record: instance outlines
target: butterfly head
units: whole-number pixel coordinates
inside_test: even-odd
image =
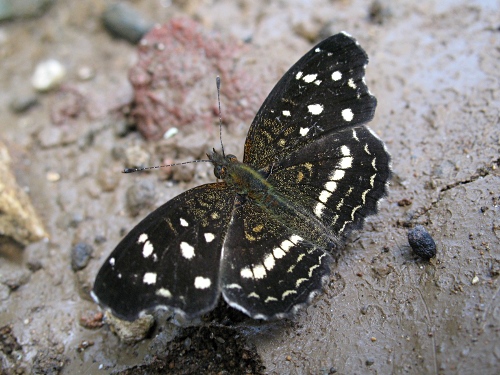
[[[207,157],[214,166],[214,172],[215,176],[219,179],[225,180],[228,175],[231,166],[238,162],[236,156],[231,154],[225,155],[218,153],[213,149],[212,153],[207,153]]]

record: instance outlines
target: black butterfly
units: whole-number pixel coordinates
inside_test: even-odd
[[[164,204],[139,223],[117,246],[98,273],[92,295],[97,302],[122,319],[133,320],[146,312],[156,309],[168,309],[187,318],[198,317],[214,308],[221,293],[228,304],[256,319],[271,319],[289,316],[321,290],[324,281],[328,279],[332,257],[327,251],[337,248],[350,230],[361,227],[365,217],[376,212],[378,200],[386,194],[386,185],[390,175],[390,157],[382,141],[364,125],[373,118],[377,100],[370,93],[364,80],[367,55],[354,39],[345,33],[340,33],[321,42],[305,55],[283,76],[262,105],[251,126],[245,143],[243,164],[235,156],[212,152],[208,156],[214,167],[215,176],[224,182],[208,184],[189,190]]]

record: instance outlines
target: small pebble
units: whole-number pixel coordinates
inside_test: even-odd
[[[138,215],[142,208],[149,207],[154,203],[155,197],[155,187],[154,183],[148,180],[142,180],[136,184],[131,186],[127,191],[126,195],[126,199],[127,207],[130,213],[134,216]]]
[[[474,276],[471,282],[472,285],[474,285],[478,283],[479,281],[479,280],[478,276]]]
[[[61,84],[66,74],[66,70],[64,66],[58,61],[54,59],[51,59],[41,62],[36,66],[35,71],[32,78],[32,86],[38,91],[43,92],[48,91],[57,87]]]
[[[51,182],[55,182],[59,181],[61,177],[59,173],[52,171],[50,171],[46,173],[46,177],[47,181]]]
[[[83,81],[91,80],[95,75],[95,70],[92,68],[88,66],[83,66],[78,69],[77,74],[78,78]]]
[[[179,132],[178,128],[174,127],[170,128],[164,133],[163,138],[166,139],[170,138],[174,136]]]
[[[92,246],[84,242],[80,242],[75,245],[72,249],[71,254],[71,265],[73,270],[76,271],[80,270],[86,267],[94,250]]]
[[[2,0],[0,3],[0,21],[12,19],[23,18],[29,18],[41,16],[45,12],[50,8],[55,1],[53,0]]]
[[[37,97],[33,95],[26,95],[28,96],[17,97],[15,98],[11,101],[9,106],[12,111],[19,114],[27,111],[31,108],[35,106],[39,103]]]
[[[436,244],[431,236],[423,226],[418,225],[408,232],[408,240],[413,252],[421,258],[428,260],[436,256]]]
[[[140,167],[149,166],[150,162],[150,156],[148,152],[137,145],[134,145],[129,147],[124,150],[124,154],[126,161],[125,163],[128,168],[135,168]]]
[[[153,27],[153,23],[146,19],[138,12],[130,6],[124,3],[113,3],[105,9],[102,15],[102,21],[105,27],[113,36],[124,39],[134,44],[140,41],[144,34],[145,34]]]

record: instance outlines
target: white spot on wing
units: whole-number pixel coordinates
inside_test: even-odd
[[[346,146],[344,144],[341,148],[342,155],[345,156],[350,156],[350,149]]]
[[[159,288],[155,293],[156,295],[167,298],[171,298],[172,296],[171,292],[167,289],[163,288]]]
[[[143,250],[143,257],[146,258],[150,256],[153,252],[154,251],[154,247],[153,246],[149,240],[148,240],[144,243]]]
[[[294,243],[289,240],[284,240],[280,245],[281,248],[286,252],[288,252],[290,248],[292,248],[294,245]]]
[[[262,265],[258,265],[254,267],[253,268],[253,274],[255,279],[263,279],[266,275],[266,270],[264,266]]]
[[[194,281],[194,284],[195,288],[200,289],[206,289],[210,287],[211,285],[211,280],[208,278],[197,276]]]
[[[352,78],[351,77],[348,81],[348,86],[352,88],[352,89],[356,89],[357,87]]]
[[[333,194],[326,190],[322,190],[319,197],[320,202],[325,203],[326,203],[328,199]]]
[[[341,170],[335,170],[333,174],[331,175],[330,176],[330,180],[333,181],[337,181],[341,180],[344,176],[345,175],[345,171]]]
[[[181,242],[180,245],[182,256],[187,259],[192,259],[195,255],[194,247],[190,245],[186,242]]]
[[[358,139],[357,134],[355,130],[353,128],[353,138],[357,141],[359,142],[359,137]]]
[[[303,77],[303,81],[307,82],[305,83],[310,83],[314,81],[316,79],[317,75],[318,74],[309,74]]]
[[[300,135],[303,136],[307,135],[310,129],[311,128],[303,128],[301,127],[299,131]]]
[[[297,291],[293,290],[289,290],[285,291],[282,295],[282,300],[284,300],[287,296],[295,294],[297,294]]]
[[[337,183],[334,181],[328,181],[324,186],[326,190],[330,191],[328,192],[333,192],[335,191],[337,187]]]
[[[148,272],[144,274],[143,279],[143,283],[148,284],[156,284],[157,274],[152,272]]]
[[[295,234],[290,237],[290,241],[294,243],[295,244],[296,244],[302,241],[304,239],[298,235],[295,235]]]
[[[228,289],[242,289],[242,288],[239,284],[233,283],[231,284],[229,284],[225,285],[225,288]]]
[[[251,298],[253,297],[254,298],[260,299],[260,297],[257,293],[253,292],[247,295],[249,296],[246,297]]]
[[[115,258],[111,258],[109,259],[109,263],[113,268],[115,264]]]
[[[343,119],[348,122],[352,121],[352,120],[354,116],[352,110],[349,108],[342,110],[341,114],[342,114]]]
[[[187,221],[183,218],[180,218],[180,222],[181,226],[186,227],[190,226],[189,225]]]
[[[304,72],[299,71],[296,75],[296,79],[298,80],[302,77],[303,73]]]
[[[148,235],[145,233],[144,233],[140,235],[138,239],[137,243],[143,243],[147,241],[148,239]]]
[[[314,115],[318,115],[322,113],[324,108],[321,104],[311,104],[313,105],[308,105],[308,109],[310,113]]]
[[[286,253],[280,248],[274,248],[273,250],[273,254],[276,259],[280,259],[286,255]]]
[[[278,301],[278,299],[274,297],[270,296],[269,297],[268,296],[264,302],[265,303],[271,302],[274,301]]]
[[[339,164],[339,168],[343,169],[347,169],[351,167],[352,165],[353,158],[351,157],[345,157],[341,159]]]
[[[314,210],[315,215],[319,218],[321,218],[323,210],[324,210],[325,206],[323,203],[319,202],[318,202]]]
[[[292,115],[291,114],[290,111],[286,110],[282,111],[282,113],[283,115],[288,117]]]
[[[269,271],[273,269],[275,265],[275,259],[273,255],[272,254],[268,254],[265,258],[264,260],[264,264],[265,268]]]
[[[247,278],[254,279],[253,274],[250,268],[248,267],[246,267],[242,269],[241,268],[240,275],[243,278]]]
[[[333,81],[339,81],[342,77],[342,73],[340,71],[336,71],[332,73],[331,77]]]
[[[296,283],[296,287],[297,289],[300,285],[302,283],[308,280],[309,279],[303,278],[301,278],[297,280]]]
[[[204,233],[205,240],[208,244],[209,243],[213,241],[215,237],[214,234],[210,233]]]

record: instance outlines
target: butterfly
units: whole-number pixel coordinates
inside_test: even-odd
[[[319,293],[328,279],[333,258],[331,252],[339,248],[350,231],[361,227],[366,216],[376,213],[379,200],[386,195],[391,172],[389,155],[384,144],[365,124],[373,118],[377,101],[369,91],[364,78],[368,56],[355,39],[345,33],[339,33],[321,41],[288,70],[276,85],[262,105],[251,125],[246,139],[242,163],[233,155],[213,150],[207,155],[214,168],[215,177],[223,181],[199,186],[180,194],[151,213],[126,235],[104,263],[97,275],[91,294],[95,301],[121,319],[132,320],[156,309],[167,309],[190,320],[214,309],[221,295],[229,305],[253,318],[267,320],[289,317]]]

